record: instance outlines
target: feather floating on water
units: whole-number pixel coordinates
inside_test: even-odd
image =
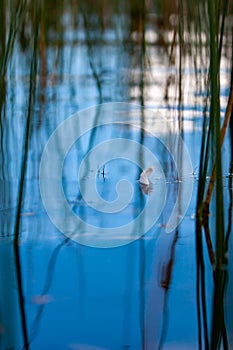
[[[154,172],[154,168],[152,167],[147,168],[145,171],[144,169],[140,175],[139,182],[140,184],[149,186],[150,183],[149,178],[152,174]]]

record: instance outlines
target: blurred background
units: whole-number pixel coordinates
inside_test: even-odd
[[[232,155],[233,145],[231,109],[232,76],[233,2],[226,0],[162,0],[94,0],[77,1],[71,0],[0,0],[0,186],[0,350],[18,349],[76,349],[81,350],[118,349],[231,349],[233,342],[232,295],[233,291],[232,268]],[[96,249],[79,244],[68,239],[51,223],[42,204],[39,187],[39,168],[42,152],[50,136],[57,126],[72,114],[89,107],[110,102],[125,102],[137,104],[155,113],[142,113],[138,124],[156,133],[154,118],[166,118],[166,134],[168,139],[174,132],[183,138],[191,157],[193,168],[194,193],[188,210],[181,224],[169,235],[165,234],[166,222],[177,196],[179,186],[171,158],[153,137],[142,131],[105,128],[102,132],[90,133],[85,136],[89,148],[103,140],[126,134],[152,150],[163,166],[167,182],[167,203],[163,213],[155,226],[139,240],[120,248]],[[63,187],[73,212],[105,222],[101,215],[88,211],[77,191],[76,169],[89,149],[75,144],[64,165]],[[109,192],[119,179],[111,171],[136,183],[140,169],[135,167],[129,176],[124,166],[115,171],[115,166],[92,170],[99,174],[97,181],[100,192],[105,187]],[[146,197],[137,187],[134,196],[135,211],[125,212],[120,221],[131,220],[143,208]],[[216,185],[207,206],[207,216],[202,211],[210,182],[216,180]],[[221,145],[221,127],[225,119],[227,124]]]

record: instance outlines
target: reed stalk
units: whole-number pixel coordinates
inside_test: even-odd
[[[202,226],[204,230],[210,261],[213,267],[213,274],[214,288],[212,314],[212,321],[210,343],[205,335],[205,348],[215,349],[219,349],[222,343],[224,349],[228,349],[227,335],[224,318],[224,294],[227,278],[227,273],[224,267],[225,261],[225,235],[222,174],[222,147],[232,111],[233,97],[233,92],[231,90],[223,124],[221,127],[220,112],[220,64],[225,20],[227,8],[226,2],[224,3],[222,21],[220,29],[220,8],[217,0],[208,0],[207,4],[209,27],[209,38],[210,60],[209,78],[210,90],[210,114],[209,121],[204,117],[203,129],[202,148],[200,162],[200,175],[198,191],[197,214],[196,232],[197,252],[197,270],[201,272],[202,279],[204,274],[202,236]],[[215,222],[215,253],[213,248],[209,226],[209,208],[212,198],[214,187],[215,189],[215,201],[213,204],[215,208],[215,215],[213,219]],[[206,181],[207,170],[212,166],[212,171],[209,183]],[[199,336],[201,333],[201,324],[200,311],[198,311],[199,329]],[[199,338],[199,348],[202,347],[201,335]],[[213,162],[211,166],[211,155],[213,155]],[[202,307],[205,308],[203,304],[206,300],[202,300]],[[199,296],[200,283],[197,290]],[[203,279],[201,283],[203,292]],[[198,298],[198,305],[200,305],[200,299]],[[209,128],[206,134],[206,127]],[[199,279],[199,272],[197,277]]]

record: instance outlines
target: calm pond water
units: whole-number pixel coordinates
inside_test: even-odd
[[[160,1],[144,3],[144,13],[136,0],[125,4],[117,0],[104,4],[87,2],[81,6],[71,2],[19,2],[18,7],[13,0],[9,4],[3,1],[1,5],[1,15],[4,19],[1,31],[1,167],[0,218],[1,222],[0,245],[0,349],[60,350],[67,349],[87,350],[154,349],[181,350],[207,348],[206,337],[210,339],[214,313],[213,308],[214,293],[213,268],[209,260],[207,245],[203,243],[204,298],[207,304],[200,309],[198,298],[199,282],[196,261],[195,221],[203,118],[207,93],[208,51],[204,28],[200,35],[202,45],[195,47],[195,34],[183,28],[183,45],[180,51],[176,8],[167,1],[162,9]],[[232,139],[228,130],[222,149],[224,213],[228,242],[227,284],[218,301],[224,305],[223,312],[229,350],[233,347],[233,296],[232,185]],[[230,90],[232,24],[230,14],[226,20],[221,71],[221,116],[223,120]],[[154,168],[149,187],[139,183],[140,172],[149,167]],[[215,218],[215,205],[210,206],[210,233],[215,243],[215,228],[211,218]],[[205,335],[205,321],[208,331]],[[197,323],[201,314],[201,324]]]

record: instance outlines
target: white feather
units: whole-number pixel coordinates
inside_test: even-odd
[[[148,177],[149,178],[152,174],[154,172],[154,168],[152,167],[147,168],[146,170],[144,170]]]
[[[152,174],[154,172],[154,168],[152,167],[147,168],[145,171],[144,169],[140,175],[139,183],[145,185],[149,186],[150,183],[149,178]]]

